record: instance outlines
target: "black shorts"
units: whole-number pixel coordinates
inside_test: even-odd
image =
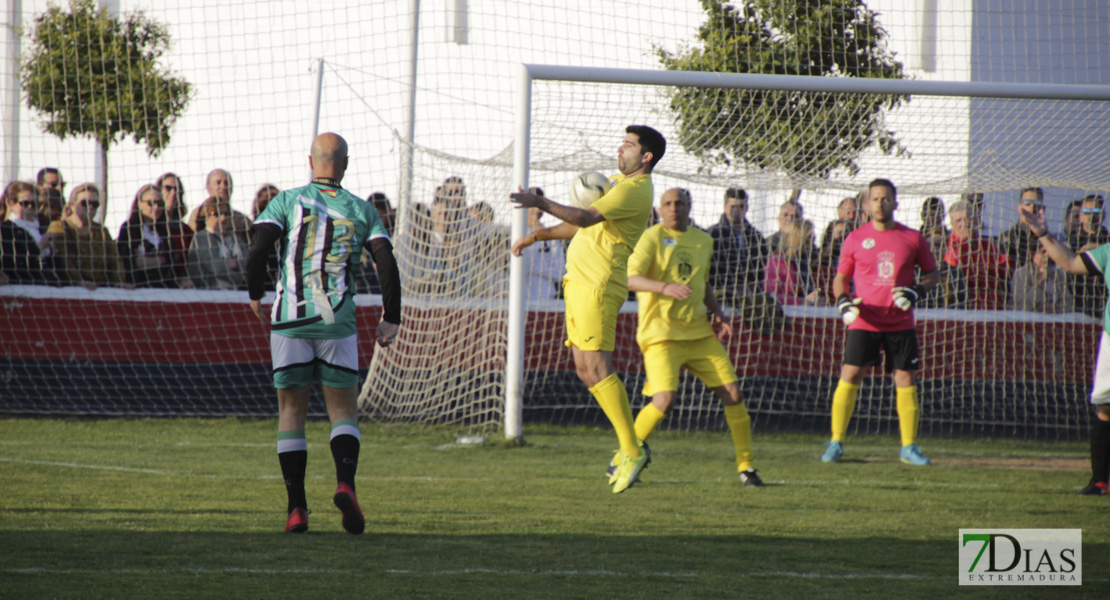
[[[885,371],[889,373],[895,370],[912,371],[919,369],[918,341],[915,328],[892,332],[877,332],[862,330],[849,330],[846,337],[843,362],[849,365],[867,367],[880,365],[880,348],[885,352]]]

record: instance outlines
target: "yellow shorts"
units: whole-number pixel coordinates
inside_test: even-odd
[[[738,380],[734,367],[724,347],[716,337],[710,336],[694,340],[682,340],[658,342],[642,348],[647,379],[642,393],[649,397],[658,392],[678,391],[680,370],[683,366],[711,389],[726,385]]]
[[[585,351],[613,351],[615,347],[617,316],[627,297],[627,289],[622,286],[609,286],[604,292],[569,281],[564,281],[564,297],[566,308],[566,321],[567,337],[566,346]]]

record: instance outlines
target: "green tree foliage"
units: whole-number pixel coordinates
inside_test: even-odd
[[[189,103],[191,85],[159,65],[159,60],[169,47],[170,37],[166,26],[148,19],[142,12],[133,12],[115,19],[98,9],[94,0],[71,0],[68,10],[53,5],[35,19],[30,52],[23,65],[22,86],[28,105],[44,118],[44,130],[63,139],[73,136],[95,138],[104,150],[131,135],[136,143],[145,143],[149,155],[156,156],[169,145],[171,128]]]
[[[909,97],[732,89],[680,88],[675,90],[669,104],[678,121],[680,143],[707,166],[740,162],[812,176],[827,177],[833,169],[844,168],[854,175],[859,169],[857,159],[862,151],[875,144],[886,154],[906,153],[893,132],[884,127],[883,113],[900,105]],[[737,7],[717,0],[700,0],[708,18],[697,32],[696,43],[673,54],[657,47],[656,54],[665,67],[672,70],[835,77],[902,78],[902,65],[886,47],[886,32],[861,0],[746,0]]]

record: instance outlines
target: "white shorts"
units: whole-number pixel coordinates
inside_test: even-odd
[[[343,388],[358,386],[358,357],[357,334],[342,338],[297,338],[271,333],[271,346],[274,382],[276,387],[281,389],[308,386],[317,381],[330,387]]]
[[[1099,405],[1110,404],[1110,335],[1103,331],[1101,336],[1099,349],[1097,357],[1090,400],[1092,404]]]

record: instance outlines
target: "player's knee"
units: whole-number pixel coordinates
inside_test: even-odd
[[[914,377],[912,371],[894,370],[892,378],[895,386],[900,388],[911,387],[914,385]]]
[[[724,405],[731,406],[739,404],[743,401],[740,393],[739,386],[734,383],[717,387],[714,391]]]
[[[665,415],[669,414],[674,402],[674,392],[662,392],[652,396],[651,404]]]
[[[596,375],[592,369],[584,365],[576,366],[576,373],[578,377],[586,386],[591,388],[601,381]]]

